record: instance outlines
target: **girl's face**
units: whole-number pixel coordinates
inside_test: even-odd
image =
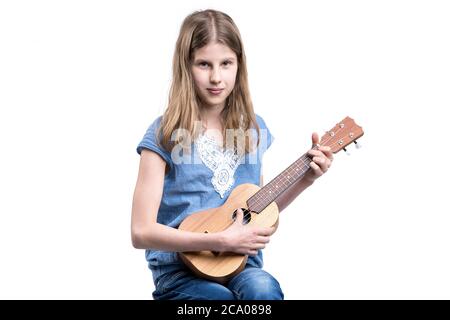
[[[238,68],[236,54],[228,47],[219,43],[211,43],[201,48],[197,49],[194,53],[194,60],[192,66],[192,71],[197,93],[203,103],[203,107],[223,108],[225,104],[226,99],[232,91],[234,87]]]

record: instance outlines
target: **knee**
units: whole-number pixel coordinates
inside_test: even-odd
[[[276,279],[272,277],[261,277],[256,279],[249,287],[247,293],[248,299],[257,300],[284,300],[284,295],[280,286],[280,285]]]
[[[216,300],[235,300],[236,298],[232,292],[228,290],[221,290],[214,295],[208,298],[210,298]]]
[[[272,276],[268,273],[262,270],[258,270],[254,269],[258,272],[250,272],[250,270],[239,279],[239,283],[235,286],[236,292],[235,293],[239,299],[246,300],[284,300],[284,295],[280,286],[279,282]]]

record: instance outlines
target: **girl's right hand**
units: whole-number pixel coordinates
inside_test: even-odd
[[[259,227],[243,224],[243,213],[241,209],[238,208],[235,222],[228,228],[221,232],[223,247],[222,251],[233,252],[248,255],[257,255],[257,251],[264,248],[269,241],[271,235],[275,232],[276,228],[274,227]]]

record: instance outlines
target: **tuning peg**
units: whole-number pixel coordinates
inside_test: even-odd
[[[351,155],[351,153],[345,148],[343,148],[343,149],[347,155]]]
[[[354,141],[356,148],[358,149],[362,148],[362,147],[361,143],[359,143],[356,141]]]

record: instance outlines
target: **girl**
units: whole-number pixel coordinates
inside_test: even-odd
[[[241,299],[283,299],[284,295],[277,280],[263,269],[262,251],[275,228],[261,228],[244,224],[242,211],[238,211],[237,219],[229,228],[217,233],[198,233],[179,230],[178,226],[189,214],[222,205],[234,187],[243,183],[262,184],[261,157],[274,140],[262,117],[254,113],[248,85],[245,53],[238,28],[227,14],[213,10],[193,12],[183,22],[177,42],[173,62],[173,76],[167,110],[151,124],[137,148],[141,157],[137,182],[133,198],[131,231],[133,247],[146,250],[146,258],[155,283],[154,299],[211,299],[218,300]],[[234,252],[249,255],[245,269],[224,285],[199,278],[192,274],[179,259],[177,252],[202,250]],[[276,200],[280,211],[328,169],[333,157],[328,148],[308,151],[312,157],[311,168],[303,179]],[[319,137],[315,132],[312,137],[313,145],[318,143]]]

